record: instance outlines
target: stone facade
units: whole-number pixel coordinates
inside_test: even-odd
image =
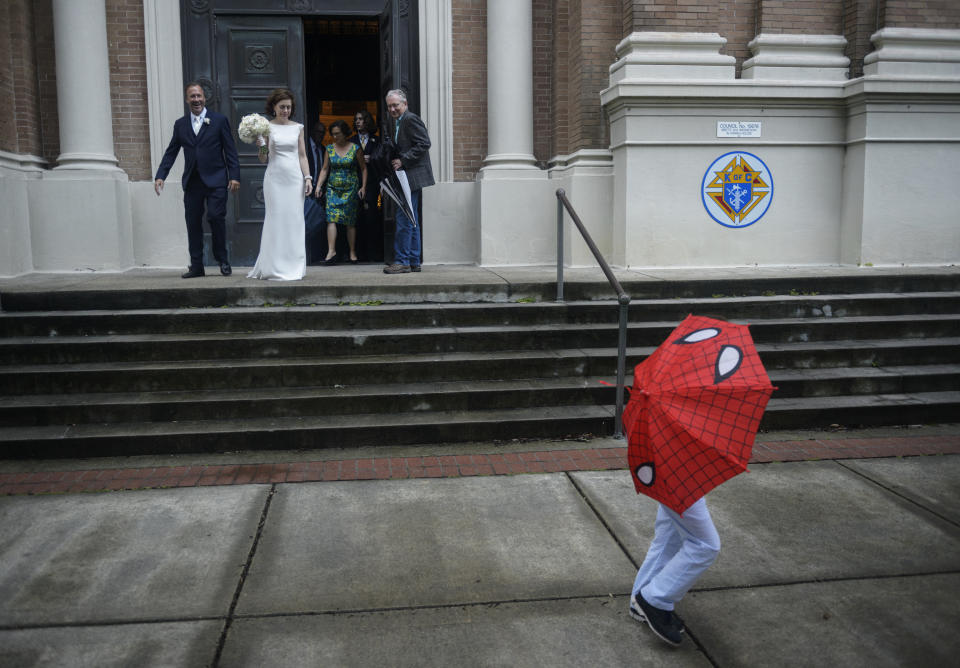
[[[452,84],[454,140],[454,174],[457,181],[473,180],[486,154],[487,137],[486,132],[487,104],[486,77],[486,0],[453,0],[452,5],[452,31],[456,46],[453,50],[453,80]]]
[[[128,175],[131,180],[152,180],[149,138],[150,121],[148,112],[144,25],[144,9],[142,0],[107,0],[107,27],[111,93],[114,115],[114,149],[120,166]]]
[[[960,158],[960,3],[948,0],[516,0],[530,17],[529,61],[517,64],[519,74],[530,75],[529,98],[491,103],[491,88],[509,83],[509,72],[491,71],[490,13],[517,9],[492,0],[419,0],[421,27],[421,71],[436,72],[420,96],[444,176],[424,196],[427,254],[435,262],[475,262],[488,265],[547,263],[555,251],[553,191],[562,186],[585,215],[601,249],[621,264],[661,266],[822,263],[950,263],[960,260],[960,243],[948,222],[960,203],[938,176],[912,195],[923,199],[910,209],[888,198],[884,186],[902,168],[942,175]],[[58,99],[58,51],[54,25],[65,0],[7,0],[0,13],[0,193],[5,204],[0,232],[0,276],[35,270],[122,269],[131,265],[173,266],[185,247],[179,203],[171,196],[158,204],[149,183],[180,103],[180,77],[157,67],[159,61],[179,72],[179,61],[163,51],[180,25],[175,0],[78,0],[104,14],[113,148],[99,146],[102,171],[64,164],[62,100]],[[782,227],[783,241],[770,225],[734,237],[704,225],[699,201],[672,181],[660,183],[648,173],[651,156],[658,156],[689,181],[717,151],[749,146],[769,157],[783,177],[771,219]],[[46,194],[75,186],[79,198],[92,177],[104,195],[66,228],[96,230],[112,249],[67,261],[72,248],[49,219]],[[799,182],[813,175],[832,177],[807,220],[788,214],[782,202],[805,202]],[[760,120],[764,136],[745,141],[720,141],[713,130],[717,120]],[[504,154],[504,117],[524,145],[519,158]],[[669,239],[639,214],[678,220]],[[576,241],[564,258],[574,265],[594,262]],[[799,247],[784,240],[798,225],[811,233]],[[922,210],[922,220],[905,219]],[[646,201],[635,200],[650,186]]]

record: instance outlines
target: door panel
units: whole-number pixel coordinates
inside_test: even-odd
[[[380,51],[380,85],[379,116],[381,128],[379,133],[382,140],[387,137],[386,125],[387,113],[384,99],[387,92],[392,89],[399,87],[399,82],[395,75],[398,71],[397,62],[399,58],[399,51],[396,47],[395,22],[396,13],[394,7],[399,0],[386,0],[383,12],[379,17]],[[382,197],[383,224],[384,236],[384,259],[392,264],[394,257],[395,220],[396,208],[392,200],[388,197]]]
[[[253,17],[219,16],[216,21],[216,84],[222,100],[221,112],[228,116],[235,133],[241,118],[250,113],[264,114],[265,101],[274,88],[286,88],[292,91],[298,114],[295,120],[302,122],[301,114],[305,107],[303,96],[303,32],[300,17]],[[241,176],[241,189],[238,197],[232,197],[227,219],[228,238],[231,242],[231,261],[242,266],[252,266],[257,256],[264,213],[262,184],[265,167],[258,162],[256,144],[244,144],[237,139]]]

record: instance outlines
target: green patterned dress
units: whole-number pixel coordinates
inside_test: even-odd
[[[329,173],[326,183],[326,208],[327,222],[355,226],[359,202],[358,193],[360,185],[356,157],[358,145],[350,143],[347,155],[343,157],[339,156],[336,152],[334,144],[330,144],[326,148],[329,161]]]

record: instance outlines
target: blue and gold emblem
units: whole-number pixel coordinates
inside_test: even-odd
[[[767,211],[772,201],[773,191],[773,182],[772,175],[764,162],[756,156],[747,152],[737,151],[722,155],[713,162],[707,170],[702,181],[702,199],[707,212],[716,222],[728,227],[746,227],[758,221]]]

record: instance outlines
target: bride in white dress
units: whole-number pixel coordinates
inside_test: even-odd
[[[305,273],[306,262],[305,243],[304,198],[313,188],[306,155],[303,126],[290,120],[295,108],[293,94],[286,89],[277,89],[267,100],[267,111],[274,115],[268,140],[258,139],[260,163],[268,163],[263,183],[265,214],[258,257],[254,266],[247,276],[251,278],[277,280],[301,280]]]

